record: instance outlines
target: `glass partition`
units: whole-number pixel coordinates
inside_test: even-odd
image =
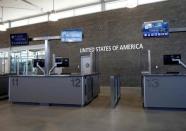
[[[26,75],[27,73],[27,51],[25,50],[22,51],[12,52],[10,56],[10,73],[13,74],[22,75]]]
[[[33,67],[33,59],[45,59],[45,53],[44,44],[40,44],[42,45],[35,45],[20,47],[22,46],[9,48],[4,48],[0,49],[0,75],[8,74],[17,75],[27,75],[38,74],[34,71],[36,70],[38,70]]]
[[[8,57],[8,52],[0,52],[0,73],[1,75],[6,74],[10,73],[9,72],[9,68]]]

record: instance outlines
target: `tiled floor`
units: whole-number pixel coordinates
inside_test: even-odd
[[[109,92],[106,88],[102,88],[100,96],[87,106],[83,108],[77,107],[51,106],[50,107],[46,106],[32,105],[12,104],[7,101],[0,101],[0,131],[186,131],[186,111],[160,110],[143,110],[140,93],[140,88],[124,88],[122,91],[122,97],[117,107],[113,110],[110,106],[110,101]]]

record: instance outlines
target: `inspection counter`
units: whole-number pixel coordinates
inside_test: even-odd
[[[72,105],[76,105],[83,106],[87,104],[93,100],[98,95],[100,91],[99,80],[99,74],[97,73],[92,73],[94,74],[83,75],[79,74],[69,75],[61,75],[41,76],[43,75],[37,76],[39,75],[33,76],[10,76],[9,81],[9,101],[12,102],[36,103],[45,104],[57,104]]]
[[[8,97],[8,90],[9,80],[9,76],[7,75],[0,75],[0,99],[3,99]]]
[[[143,77],[143,87],[142,89],[143,93],[144,107],[151,108],[156,107],[175,108],[186,108],[186,75],[182,74],[144,74]]]

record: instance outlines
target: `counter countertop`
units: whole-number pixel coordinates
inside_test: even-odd
[[[141,74],[144,76],[186,76],[186,74]]]
[[[70,74],[58,75],[10,75],[10,77],[16,77],[14,76],[19,77],[81,77],[85,76],[98,75],[99,73],[85,74],[74,73]]]

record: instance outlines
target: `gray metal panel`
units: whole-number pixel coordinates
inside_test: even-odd
[[[120,76],[110,76],[110,81],[111,95],[111,107],[113,108],[117,106],[115,105],[117,105],[119,101],[121,96],[121,93],[120,82],[121,84],[120,80]]]
[[[43,103],[62,104],[74,104],[81,105],[82,103],[82,77],[29,77],[23,76],[25,77],[11,77],[10,80],[10,101],[15,102],[24,102]]]
[[[148,75],[144,76],[144,107],[160,107],[177,108],[186,108],[186,76],[182,75]]]
[[[91,101],[93,98],[93,84],[92,86],[93,81],[91,76],[86,76],[84,80],[85,80],[85,98],[87,103]]]
[[[171,33],[184,32],[186,32],[186,27],[181,27],[183,28],[170,28],[169,31]]]
[[[0,96],[8,96],[8,90],[9,80],[8,82],[9,78],[8,76],[0,76]]]
[[[89,75],[74,75],[54,76],[11,76],[9,80],[9,100],[12,102],[26,102],[37,103],[58,104],[65,104],[80,105],[82,106],[88,103],[94,99],[93,91],[96,90],[95,96],[96,95],[97,96],[99,92],[96,91],[99,90],[99,86],[95,86],[95,84],[90,84],[96,82],[100,82],[96,80],[99,78],[99,74],[91,74]]]
[[[100,83],[99,74],[95,75],[92,75],[93,79],[93,97],[97,97],[100,92]]]
[[[85,97],[87,98],[84,100],[88,103],[93,100],[97,95],[98,97],[99,91],[100,93],[99,78],[99,74],[95,75],[88,75],[84,77],[85,85]]]

